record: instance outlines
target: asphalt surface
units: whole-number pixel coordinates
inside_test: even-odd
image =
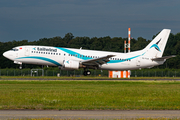
[[[36,78],[32,77],[28,78],[20,78],[16,77],[18,78],[0,78],[0,80],[61,80],[59,81],[64,80],[72,80],[70,81],[77,80],[90,80],[94,81],[99,80],[105,81],[103,80],[108,80],[113,81],[111,80],[117,81],[115,80],[120,81],[129,81],[134,80],[139,81],[146,80],[150,80],[155,81],[153,80],[159,81],[163,81],[168,80],[172,81],[170,80],[176,81],[180,81],[180,78],[172,78],[174,77],[170,78],[152,78],[154,77],[150,78],[143,78],[139,79],[129,78],[118,78],[120,79],[116,78],[112,79],[113,78],[106,78],[108,79],[100,78],[83,78],[79,77],[71,78],[72,77],[68,78],[63,78],[59,77],[51,78]]]
[[[52,118],[57,119],[55,118],[66,119],[118,119],[137,118],[180,118],[180,110],[133,110],[127,111],[129,110],[107,111],[93,111],[95,110],[89,111],[87,110],[83,111],[67,111],[61,110],[63,111],[53,110],[0,110],[0,119],[14,119],[33,118]]]

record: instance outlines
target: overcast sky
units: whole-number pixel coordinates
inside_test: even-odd
[[[179,16],[180,8],[180,0],[0,0],[0,42],[3,42],[15,40],[19,41],[22,40],[26,40],[31,41],[38,40],[41,38],[49,38],[57,36],[65,37],[63,36],[70,31],[75,37],[77,36],[81,37],[85,36],[90,37],[103,37],[107,36],[114,37],[127,37],[128,32],[127,31],[130,26],[131,30],[131,36],[135,38],[140,37],[151,40],[152,37],[163,29],[168,28],[172,30],[171,32],[175,34],[180,32],[180,14]]]

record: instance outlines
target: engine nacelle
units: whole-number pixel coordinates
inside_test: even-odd
[[[78,61],[68,60],[64,60],[64,63],[62,69],[79,69],[79,62]]]

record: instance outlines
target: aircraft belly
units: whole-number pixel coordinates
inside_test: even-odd
[[[131,70],[133,68],[133,64],[132,66],[130,63],[113,63],[109,64],[106,64],[101,66],[101,69],[108,70]],[[134,66],[134,67],[135,67],[136,66]]]
[[[43,65],[56,66],[57,66],[57,65],[51,62],[43,60],[35,59],[27,58],[25,59],[19,59],[16,61],[22,62],[24,64],[30,64]]]

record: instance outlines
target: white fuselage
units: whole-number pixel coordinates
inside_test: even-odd
[[[29,45],[25,46],[20,46],[16,47],[11,50],[8,51],[3,54],[4,56],[18,64],[33,64],[42,65],[57,66],[61,66],[64,64],[64,60],[70,60],[77,61],[80,63],[84,61],[98,58],[103,57],[109,55],[116,55],[113,57],[109,58],[110,61],[98,67],[98,69],[107,70],[130,70],[144,68],[148,68],[159,65],[164,63],[164,61],[153,61],[151,57],[150,59],[147,54],[143,51],[142,50],[134,52],[126,53],[111,52],[103,51],[89,50],[79,49],[65,48],[59,47],[39,46],[34,46]]]

